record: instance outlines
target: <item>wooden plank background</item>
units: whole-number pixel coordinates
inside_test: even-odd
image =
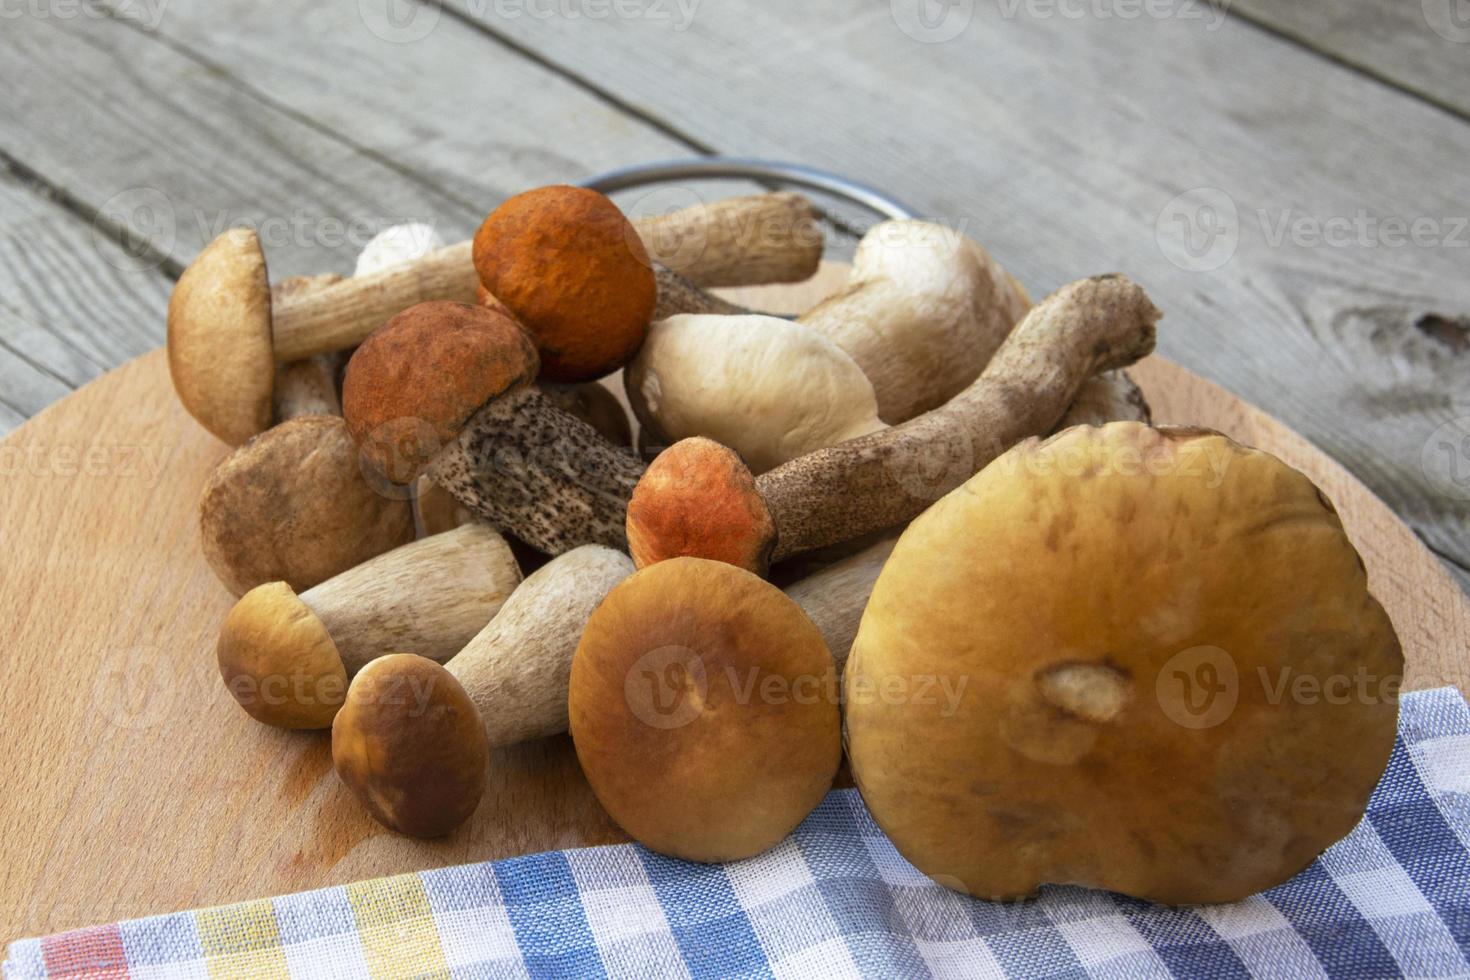
[[[495,202],[524,187],[647,159],[717,152],[774,156],[825,166],[871,182],[979,238],[1038,295],[1077,276],[1119,268],[1147,284],[1165,310],[1162,352],[1275,414],[1340,460],[1394,507],[1465,582],[1470,584],[1470,442],[1470,352],[1470,28],[1459,0],[1311,0],[1302,3],[1093,0],[822,0],[799,4],[697,0],[467,0],[412,6],[405,0],[215,0],[115,0],[72,8],[28,8],[0,38],[0,428],[4,432],[93,376],[159,343],[170,280],[217,229],[244,222],[265,232],[273,275],[347,269],[366,234],[398,220],[431,220],[450,238],[466,234]],[[1384,222],[1424,223],[1420,243],[1395,244]],[[1345,241],[1317,242],[1310,232],[1328,222],[1351,227]],[[1194,257],[1180,248],[1185,234],[1216,249]]]

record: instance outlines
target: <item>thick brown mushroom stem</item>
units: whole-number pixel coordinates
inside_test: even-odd
[[[1151,352],[1160,315],[1141,287],[1116,274],[1071,283],[1034,308],[1004,343],[980,378],[943,406],[896,427],[809,454],[758,477],[757,486],[775,521],[778,536],[774,560],[850,539],[910,520],[1023,438],[1051,431],[1087,380],[1097,373],[1125,367]]]
[[[591,542],[625,550],[625,507],[645,467],[632,453],[612,447],[593,427],[558,408],[540,388],[530,387],[492,401],[476,413],[453,442],[435,457],[426,474],[473,512],[496,527],[504,528],[535,548],[554,555]]]

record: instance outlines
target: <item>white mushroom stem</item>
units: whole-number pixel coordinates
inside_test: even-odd
[[[748,196],[723,202],[717,213],[702,205],[634,223],[655,261],[698,286],[701,278],[724,285],[751,285],[773,281],[795,281],[812,274],[823,250],[820,233],[810,234],[816,219],[810,204],[794,194]],[[271,311],[276,360],[295,360],[316,354],[354,347],[391,316],[417,303],[436,299],[475,303],[479,284],[472,260],[472,242],[466,241],[441,248],[407,262],[301,295],[288,297]],[[793,223],[793,234],[745,236],[741,229],[771,225],[783,220]],[[667,288],[671,301],[681,300],[689,312],[687,293],[670,277]],[[691,243],[702,240],[708,243],[703,251],[696,250]],[[750,278],[772,275],[777,279]]]
[[[907,522],[1021,439],[1050,432],[1088,379],[1099,373],[1124,367],[1152,352],[1159,313],[1142,288],[1119,275],[1093,277],[1068,285],[1035,307],[1010,335],[979,378],[944,405],[904,424],[801,457],[757,478],[757,487],[776,525],[778,537],[773,561]]]
[[[1125,371],[1113,371],[1096,376],[1086,383],[1057,427],[1057,431],[1076,425],[1101,425],[1114,421],[1130,421],[1151,422],[1152,413],[1144,394]]]
[[[275,419],[278,423],[306,415],[327,415],[340,416],[342,411],[337,382],[342,362],[341,354],[322,354],[277,366],[273,398]]]
[[[941,405],[972,384],[1031,304],[1023,288],[975,242],[956,230],[918,219],[881,222],[865,235],[855,255],[851,277],[846,289],[797,318],[850,354],[871,381],[877,395],[879,417],[891,424],[898,424]]]
[[[492,748],[566,732],[568,725],[567,698],[571,662],[587,621],[609,591],[634,571],[632,561],[622,552],[594,545],[568,551],[525,579],[491,622],[445,665],[470,696],[483,719]],[[886,539],[791,586],[785,591],[819,627],[841,670],[873,585],[895,542]]]
[[[524,580],[487,627],[483,628],[445,667],[459,681],[481,713],[492,748],[552,735],[568,730],[567,693],[571,661],[588,618],[610,590],[635,570],[628,555],[602,546],[586,545],[559,556]]]
[[[686,437],[705,436],[738,451],[752,471],[758,474],[817,449],[883,429],[872,384],[852,358],[825,337],[798,323],[766,315],[727,316],[683,315],[655,322],[623,377],[629,401],[648,435],[668,445]]]
[[[506,542],[491,528],[472,524],[399,547],[302,593],[299,599],[319,617],[335,644],[349,677],[374,658],[393,652],[409,652],[441,662],[451,657],[494,616],[521,581],[521,572]]]

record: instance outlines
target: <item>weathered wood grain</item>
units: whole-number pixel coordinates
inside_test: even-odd
[[[162,340],[162,315],[167,299],[168,280],[155,268],[137,262],[105,235],[97,235],[80,217],[37,191],[14,173],[0,167],[0,407],[0,434],[113,366],[156,346]]]
[[[1373,76],[1413,92],[1463,116],[1470,115],[1470,11],[1461,0],[1297,0],[1285,3],[1268,0],[1231,0],[1230,11],[1294,39],[1306,47],[1347,63]]]
[[[1029,6],[974,4],[973,19],[950,41],[924,44],[901,31],[892,6],[831,0],[777,7],[747,0],[701,5],[686,32],[643,18],[610,18],[592,28],[551,19],[490,17],[490,7],[458,0],[455,9],[564,65],[578,66],[621,100],[647,107],[691,138],[725,151],[786,156],[848,172],[894,192],[977,236],[1038,295],[1086,273],[1118,268],[1149,287],[1167,313],[1160,332],[1163,352],[1271,411],[1348,465],[1451,561],[1470,567],[1466,499],[1422,463],[1426,447],[1441,425],[1470,417],[1470,354],[1456,341],[1470,312],[1470,233],[1461,222],[1470,215],[1470,127],[1438,109],[1237,20],[1032,17]],[[1398,244],[1375,231],[1333,246],[1292,237],[1291,224],[1353,223],[1361,212],[1366,221],[1427,221],[1438,245]],[[1180,247],[1183,230],[1205,245],[1211,203],[1223,207],[1221,244],[1237,243],[1226,262],[1192,261]]]

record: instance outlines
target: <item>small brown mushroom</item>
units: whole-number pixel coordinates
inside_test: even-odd
[[[337,774],[376,820],[397,832],[420,838],[443,837],[472,814],[486,786],[489,751],[475,706],[459,684],[432,660],[409,654],[389,654],[370,663],[354,678],[345,703],[332,722],[332,757]],[[414,734],[413,744],[405,744],[404,733]]]
[[[1023,442],[915,520],[896,544],[863,616],[844,679],[846,736],[854,777],[874,818],[908,861],[945,884],[985,899],[1019,899],[1048,881],[1095,887],[1172,905],[1236,901],[1287,880],[1357,824],[1394,746],[1403,658],[1392,624],[1368,590],[1365,569],[1330,504],[1307,478],[1273,457],[1206,431],[1117,423]],[[1352,688],[1346,697],[1293,696],[1284,685],[1302,677]]]
[[[330,725],[346,691],[347,680],[370,661],[388,652],[411,652],[436,660],[447,660],[490,620],[522,578],[506,542],[494,531],[479,525],[469,525],[392,550],[298,595],[283,581],[258,586],[241,598],[226,618],[218,640],[217,657],[224,683],[247,712],[264,723],[287,728],[322,728]]]
[[[238,596],[266,582],[284,582],[298,592],[308,589],[414,539],[414,516],[407,500],[381,494],[362,477],[357,448],[340,416],[305,415],[282,423],[248,440],[217,466],[206,483],[200,502],[200,536],[204,556],[224,585]]]
[[[572,660],[589,618],[611,589],[635,571],[626,554],[589,544],[560,556],[526,578],[496,615],[441,671],[469,694],[483,724],[482,733],[464,732],[464,756],[474,758],[482,741],[492,749],[565,732],[568,728],[567,694]],[[889,538],[875,543],[791,585],[784,591],[819,628],[840,673],[873,585],[896,540]],[[443,749],[442,759],[458,750],[444,744],[425,726],[437,723],[418,713],[375,727],[371,735],[376,761],[368,775],[351,781],[356,794],[396,799],[399,810],[424,810],[416,798],[426,787],[417,780],[414,761],[427,745]],[[472,796],[436,806],[468,817],[482,789],[469,780],[452,778],[447,783]],[[334,724],[334,740],[365,738],[354,732],[356,721],[342,712]],[[400,661],[374,662],[374,685],[385,684]],[[417,688],[429,688],[436,671],[413,662]],[[365,671],[349,687],[350,702]],[[436,785],[432,790],[442,802],[445,788]]]
[[[818,630],[796,604],[768,582],[726,563],[684,557],[638,571],[614,588],[590,618],[572,663],[568,697],[571,731],[581,765],[597,798],[623,830],[652,850],[684,859],[709,862],[739,860],[765,851],[789,834],[828,792],[842,756],[834,664]]]
[[[185,270],[175,287],[168,311],[168,356],[172,378],[181,403],[208,431],[233,446],[270,427],[275,364],[352,348],[394,314],[428,299],[475,303],[479,286],[469,241],[448,246],[408,262],[317,288],[272,298],[265,258],[255,231],[233,228],[214,239]],[[730,248],[745,220],[780,213],[799,225],[815,223],[814,211],[793,205],[790,195],[762,195],[735,200],[718,209],[692,208],[646,222],[657,229],[656,241],[683,242],[669,255],[652,249],[653,258],[675,263],[671,277],[683,269],[698,280],[747,285],[773,280],[743,278],[772,275],[789,282],[809,275],[821,255],[820,235],[761,236],[749,242],[750,254]],[[713,244],[705,251],[690,249],[689,242],[704,237]],[[675,233],[682,226],[688,237]]]

